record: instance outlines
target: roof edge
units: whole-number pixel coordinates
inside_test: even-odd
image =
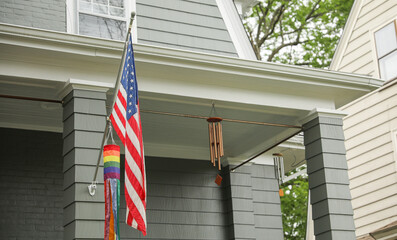
[[[235,48],[239,57],[245,59],[257,60],[257,59],[250,41],[249,40],[248,36],[236,7],[232,0],[216,0],[217,5],[232,41]]]
[[[212,54],[202,53],[156,46],[139,44],[135,44],[134,48],[138,61],[150,61],[165,65],[182,66],[186,68],[192,68],[199,69],[211,72],[219,72],[257,78],[266,79],[283,82],[302,84],[321,87],[328,86],[343,89],[353,89],[367,93],[381,86],[383,82],[370,76],[339,72],[328,70],[310,68],[298,66],[229,57]],[[5,24],[0,24],[0,44],[12,45],[42,49],[50,51],[60,52],[112,59],[119,59],[123,48],[123,42],[77,35],[66,33]]]
[[[363,1],[359,0],[355,0],[354,2],[348,18],[345,25],[343,32],[336,49],[333,58],[331,62],[330,69],[333,70],[338,70],[341,61],[343,56],[343,54],[345,51],[353,29],[356,23],[358,15],[362,7],[362,5]]]

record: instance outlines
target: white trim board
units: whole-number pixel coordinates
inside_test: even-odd
[[[333,58],[331,62],[330,69],[333,70],[339,70],[340,64],[344,55],[355,25],[357,21],[358,16],[361,10],[363,4],[363,0],[355,0],[353,4],[352,9],[350,13],[341,37],[338,44]]]
[[[252,60],[257,60],[256,56],[254,52],[243,25],[238,12],[232,0],[216,0],[218,7],[220,11],[233,43],[240,58]]]

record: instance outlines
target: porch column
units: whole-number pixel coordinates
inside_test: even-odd
[[[230,224],[230,235],[229,239],[248,239],[283,240],[283,233],[281,211],[277,180],[275,178],[274,166],[253,164],[254,165],[241,167],[232,172],[224,174],[226,177],[224,185],[227,194],[226,199],[228,199],[228,207]],[[226,168],[227,172],[234,166],[230,166]]]
[[[344,136],[342,126],[342,118],[346,115],[340,111],[332,110],[329,111],[316,109],[312,112],[303,125],[304,133],[304,143],[306,150],[306,155],[312,211],[312,215],[314,223],[314,233],[317,240],[337,240],[341,239],[348,240],[356,240],[355,230],[349,185],[349,181],[347,169],[346,152],[344,144]]]
[[[63,204],[64,208],[63,222],[64,226],[64,239],[103,239],[104,209],[103,168],[103,163],[101,162],[97,177],[97,190],[95,196],[90,196],[87,188],[93,179],[98,156],[106,120],[106,95],[107,87],[92,86],[89,82],[74,80],[70,80],[64,89],[63,118],[64,125],[63,134],[63,144],[64,200]]]

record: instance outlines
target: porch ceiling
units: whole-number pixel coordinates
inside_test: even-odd
[[[224,57],[136,44],[135,48],[136,66],[140,92],[141,110],[148,110],[206,116],[210,114],[212,102],[215,103],[217,115],[224,118],[294,125],[301,125],[300,121],[314,108],[334,109],[363,95],[379,86],[380,82],[369,77],[326,71]],[[118,42],[7,25],[0,25],[0,94],[51,99],[60,99],[61,91],[69,79],[80,79],[88,82],[92,85],[101,84],[114,84],[122,50],[122,43]],[[205,120],[168,116],[148,113],[142,113],[143,134],[146,155],[196,159],[209,159],[207,124]],[[62,132],[62,104],[0,98],[0,127],[5,127]],[[224,122],[225,159],[234,162],[240,162],[268,147],[296,131],[296,129]],[[302,152],[286,151],[291,156],[290,160],[292,165],[303,159]],[[301,145],[292,141],[273,151],[284,151],[287,145],[301,150]],[[108,106],[110,106],[113,93],[112,89],[108,93]]]

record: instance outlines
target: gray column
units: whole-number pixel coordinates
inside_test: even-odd
[[[280,203],[280,199],[278,193],[278,185],[275,176],[273,166],[257,165],[255,164],[250,166],[244,166],[239,168],[234,172],[224,174],[226,177],[224,185],[227,191],[228,206],[230,223],[230,235],[229,239],[260,239],[279,240],[283,239],[282,221]],[[233,167],[232,165],[229,169]]]
[[[351,198],[347,168],[346,156],[346,152],[344,144],[344,136],[342,126],[342,115],[334,110],[334,114],[315,112],[307,122],[303,125],[304,129],[304,142],[306,149],[306,155],[312,210],[316,240],[327,240],[332,239],[337,240],[341,239],[348,240],[352,240],[356,239]]]
[[[229,239],[255,239],[255,229],[254,210],[253,201],[252,184],[250,166],[243,166],[234,171],[229,173],[223,174],[226,176],[225,183],[224,183],[227,191],[228,207],[230,223],[230,232]],[[225,170],[227,171],[234,166],[230,166],[230,168]]]
[[[103,164],[101,163],[97,179],[99,183],[97,186],[97,191],[94,196],[90,196],[87,188],[93,179],[94,173],[104,129],[106,121],[106,91],[100,91],[75,89],[75,85],[70,92],[64,99],[63,110],[64,129],[63,134],[64,182],[63,186],[64,190],[64,239],[91,239],[89,238],[103,239],[104,219]]]
[[[281,203],[279,193],[279,188],[278,183],[275,177],[274,165],[260,165],[254,164],[251,169],[252,186],[253,192],[253,200],[255,223],[255,229],[256,239],[275,240],[280,240],[284,239],[282,219],[281,208]]]

